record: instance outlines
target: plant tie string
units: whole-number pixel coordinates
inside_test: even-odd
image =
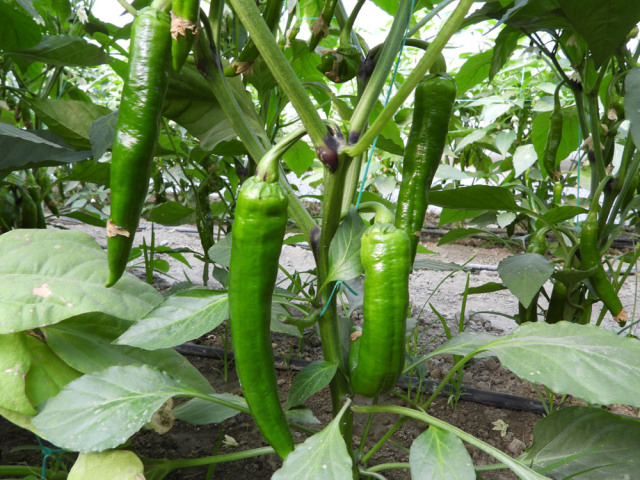
[[[51,456],[57,457],[57,454],[68,452],[64,449],[54,449],[44,446],[39,436],[36,435],[37,442],[43,455],[43,460],[41,472],[41,480],[46,480],[46,467],[48,458]]]
[[[411,15],[410,15],[405,29],[405,33],[401,45],[396,61],[389,88],[386,97],[384,104],[384,108],[388,104],[402,56],[403,50],[405,46],[409,30]],[[366,164],[355,207],[357,211],[360,204],[362,197],[369,168],[379,135],[375,137],[370,150],[368,160]],[[333,297],[342,285],[345,285],[354,295],[358,295],[351,287],[341,280],[338,280],[335,284],[333,289],[320,315],[321,318],[324,315],[330,304]],[[413,11],[415,4],[415,0],[412,0],[411,11]]]

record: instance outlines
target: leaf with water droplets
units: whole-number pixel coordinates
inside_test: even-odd
[[[352,478],[352,462],[343,439],[340,433],[340,424],[344,413],[350,402],[348,402],[326,428],[309,438],[302,444],[297,445],[294,451],[287,456],[282,467],[272,476],[272,480],[328,480]]]
[[[177,396],[192,397],[205,394],[159,370],[146,365],[113,366],[99,372],[85,375],[67,384],[56,397],[50,398],[40,408],[40,413],[32,420],[35,427],[51,442],[65,449],[82,453],[97,452],[116,447],[124,442],[150,420],[154,413],[158,409],[170,398]]]

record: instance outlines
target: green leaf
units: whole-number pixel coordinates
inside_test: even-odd
[[[121,345],[128,345],[150,350],[173,347],[199,337],[213,330],[228,317],[228,296],[225,292],[203,289],[191,289],[177,293],[167,298],[144,317],[135,323],[113,343]]]
[[[364,272],[360,257],[360,245],[361,237],[366,227],[354,207],[350,207],[346,218],[339,226],[329,248],[328,275],[324,285],[321,288],[325,287],[328,282],[340,280],[349,280],[358,276]]]
[[[200,425],[216,424],[233,417],[240,413],[240,411],[226,406],[199,398],[195,398],[183,403],[172,410],[172,414],[178,419],[191,424]],[[247,410],[248,406],[244,398],[228,393],[210,394],[210,396],[239,406]]]
[[[530,144],[522,145],[517,147],[513,155],[513,164],[515,169],[515,173],[516,177],[520,176],[538,160],[538,156],[535,149],[534,145]]]
[[[574,406],[556,411],[542,419],[534,426],[532,443],[523,456],[523,462],[533,462],[533,468],[545,469],[544,473],[552,478],[571,478],[575,477],[586,480],[623,479],[637,468],[637,453],[640,448],[640,424],[637,420],[614,414],[598,408]]]
[[[162,349],[150,351],[123,345],[117,345],[112,343],[131,326],[131,322],[107,316],[100,313],[91,313],[76,317],[43,329],[47,341],[52,350],[70,366],[85,374],[96,372],[115,365],[150,365],[168,373],[193,387],[206,392],[214,392],[209,383],[189,361],[172,349]]]
[[[439,221],[438,226],[446,225],[451,223],[462,222],[470,218],[473,218],[484,213],[484,210],[460,210],[448,208],[443,208],[442,212],[441,212]]]
[[[412,478],[440,480],[472,480],[476,478],[472,460],[463,443],[457,436],[452,433],[431,426],[418,436],[411,445],[409,460]]]
[[[25,378],[31,366],[32,358],[26,342],[26,335],[21,332],[0,336],[0,407],[16,412],[20,414],[32,415],[36,413],[26,393],[26,387]]]
[[[271,480],[324,480],[347,479],[352,477],[352,461],[340,432],[340,422],[349,403],[347,403],[327,427],[320,432],[308,438],[304,443],[296,445],[294,451],[289,454],[284,461],[282,468],[276,471]]]
[[[194,223],[195,219],[195,209],[183,205],[179,202],[175,201],[169,201],[156,206],[151,210],[147,219],[150,222],[156,223],[167,226],[177,226],[190,223]]]
[[[516,0],[513,7],[506,12],[496,26],[500,25],[503,22],[510,26],[530,31],[561,29],[566,29],[571,26],[563,16],[558,4],[557,0]]]
[[[457,87],[457,93],[458,97],[462,97],[466,91],[488,78],[491,67],[493,55],[493,49],[474,55],[468,58],[466,62],[461,66],[459,71],[455,76]]]
[[[498,267],[498,273],[503,282],[525,307],[528,307],[538,291],[551,276],[554,272],[554,264],[541,255],[533,253],[524,253],[510,256],[499,262]]]
[[[626,75],[625,82],[625,115],[630,121],[630,129],[634,142],[640,145],[640,67],[635,67]]]
[[[594,267],[588,270],[564,269],[555,271],[552,276],[566,285],[570,286],[575,284],[590,277],[595,271],[598,267]]]
[[[110,186],[110,163],[102,163],[95,160],[88,160],[90,161],[81,162],[75,165],[69,175],[61,179],[63,182],[70,181],[76,181],[84,183],[94,183],[100,185]],[[91,225],[90,221],[80,218],[76,218]],[[101,225],[106,227],[106,223]]]
[[[133,452],[125,450],[118,450],[114,451],[106,451],[99,453],[80,454],[74,465],[69,472],[67,480],[112,480],[116,479],[129,480],[140,480],[144,478],[144,466],[141,460]]]
[[[5,52],[16,50],[20,50],[31,47],[38,44],[42,37],[40,28],[34,20],[22,11],[11,6],[5,2],[0,2],[0,17],[3,19],[0,23],[0,51]]]
[[[435,350],[428,354],[426,358],[431,358],[435,356],[449,354],[466,356],[471,352],[486,345],[499,337],[484,332],[480,333],[463,332],[456,335]],[[491,355],[479,353],[478,358],[486,357]]]
[[[322,424],[314,415],[311,409],[305,406],[299,406],[292,409],[285,411],[285,415],[288,420],[298,423],[314,425]]]
[[[115,136],[115,131],[118,118],[118,111],[114,111],[106,115],[95,120],[91,125],[89,131],[89,135],[91,146],[95,160],[100,160],[106,151],[112,147]]]
[[[65,386],[57,396],[47,400],[33,421],[34,425],[52,442],[62,448],[83,453],[96,452],[116,447],[123,443],[149,421],[155,412],[169,399],[175,396],[195,396],[203,393],[161,371],[146,365],[112,366],[97,373],[85,375]]]
[[[337,370],[337,364],[324,361],[314,362],[308,365],[301,371],[296,376],[292,384],[286,403],[285,410],[288,410],[302,404],[312,395],[328,385],[333,378]]]
[[[640,20],[640,3],[626,0],[557,0],[570,23],[581,36],[586,40],[597,68],[603,65],[619,45],[625,42],[627,36],[631,30]]]
[[[313,149],[304,141],[297,141],[293,146],[286,151],[282,157],[292,171],[300,178],[311,166],[316,155]]]
[[[92,155],[92,151],[74,151],[53,141],[29,131],[22,130],[8,124],[0,122],[0,150],[2,154],[0,158],[0,177],[4,173],[8,173],[12,171],[49,166],[58,166],[76,162],[88,158]]]
[[[483,230],[474,228],[457,228],[449,231],[443,235],[437,245],[439,246],[444,245],[455,242],[459,240],[464,239],[475,236],[479,234],[486,234],[487,232]]]
[[[465,210],[475,210],[512,211],[517,212],[521,210],[515,201],[511,191],[503,187],[480,185],[472,186],[448,190],[434,191],[430,192],[429,197],[430,204],[446,208]]]
[[[251,67],[252,69],[251,73],[245,73],[244,77],[248,83],[253,85],[256,89],[261,97],[264,98],[269,90],[273,89],[277,84],[266,63],[261,56],[258,58]]]
[[[569,394],[580,398],[589,403],[605,405],[618,404],[640,407],[640,343],[634,338],[619,337],[616,333],[594,325],[581,325],[564,322],[549,324],[541,322],[523,324],[510,335],[498,339],[486,345],[486,350],[498,357],[503,365],[521,378],[537,383],[544,384],[557,394]]]
[[[43,327],[83,313],[97,311],[120,318],[131,320],[142,317],[163,299],[153,287],[127,273],[113,288],[105,288],[108,272],[106,254],[92,237],[80,231],[34,230],[14,230],[0,236],[0,256],[3,260],[0,264],[0,309],[3,313],[3,318],[0,322],[0,334]]]
[[[451,262],[444,262],[440,261],[421,258],[417,258],[414,262],[413,267],[414,270],[426,269],[436,271],[458,271],[465,269],[461,265]]]
[[[80,37],[69,35],[46,36],[46,34],[38,44],[30,48],[12,52],[13,54],[32,62],[39,62],[56,66],[64,66],[87,67],[100,65],[109,63],[110,59],[106,52],[99,47],[86,41]]]
[[[48,345],[30,336],[26,336],[26,344],[32,357],[31,367],[26,377],[26,392],[28,397],[32,404],[37,406],[46,400],[58,394],[65,385],[79,377],[81,373],[69,366],[56,355]]]
[[[502,131],[496,136],[495,141],[496,146],[502,155],[506,158],[509,154],[509,150],[516,138],[517,132],[514,130],[508,131],[510,132]]]
[[[488,282],[484,284],[476,287],[472,287],[468,288],[467,293],[468,295],[475,294],[491,293],[507,289],[505,285],[495,282]]]
[[[217,242],[214,246],[209,249],[208,254],[209,258],[214,262],[224,267],[230,267],[231,250],[232,236],[231,232]]]
[[[89,139],[89,131],[90,127],[94,121],[103,116],[112,112],[106,107],[80,101],[70,100],[58,100],[35,98],[28,100],[29,105],[34,111],[49,128],[54,133],[60,136],[70,145],[77,148],[87,149],[91,149],[91,143]]]
[[[521,31],[509,26],[505,26],[498,35],[495,41],[492,57],[489,75],[489,81],[492,81],[495,76],[510,59],[518,44],[518,41],[522,35]]]
[[[577,111],[575,107],[563,109],[564,117],[561,142],[556,157],[556,166],[573,152],[577,149],[579,138],[579,120],[577,116]],[[539,159],[544,158],[544,153],[549,127],[549,119],[551,112],[544,112],[536,115],[532,123],[532,132],[531,139]]]

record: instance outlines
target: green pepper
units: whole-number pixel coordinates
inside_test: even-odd
[[[358,71],[362,57],[358,50],[352,46],[347,47],[341,47],[336,50],[327,50],[322,54],[321,63],[317,65],[317,69],[330,80],[335,83],[344,83],[354,78]]]
[[[562,134],[564,115],[563,117],[562,108],[559,96],[560,90],[564,82],[562,82],[555,88],[554,99],[554,109],[549,118],[549,128],[543,156],[543,165],[547,172],[547,175],[554,181],[558,181],[560,174],[556,165],[557,154],[562,138]]]
[[[411,268],[411,242],[406,232],[389,224],[377,223],[366,229],[361,238],[361,260],[365,270],[364,291],[364,322],[361,336],[352,342],[349,359],[351,386],[354,393],[369,397],[373,397],[390,391],[396,384],[403,370],[405,355],[406,320],[409,301],[408,281]]]
[[[60,215],[58,207],[56,202],[53,198],[51,194],[52,188],[51,180],[45,169],[40,171],[36,180],[41,189],[42,194],[42,198],[44,202],[54,216],[59,217]]]
[[[429,74],[416,87],[413,121],[405,149],[401,183],[396,214],[395,226],[408,234],[412,245],[411,265],[413,264],[428,204],[428,195],[430,186],[443,154],[450,120],[456,95],[456,83],[448,74]]]
[[[150,170],[158,137],[162,106],[168,83],[171,55],[170,19],[168,14],[151,6],[141,10],[135,20],[132,28],[129,67],[123,90],[113,149],[111,169],[111,213],[107,226],[108,257],[110,274],[107,286],[111,286],[117,282],[125,270],[149,186]]]
[[[321,11],[318,15],[318,17],[311,26],[311,37],[309,41],[309,50],[313,52],[321,40],[328,36],[330,25],[334,15],[335,8],[337,4],[337,0],[324,0],[323,6]]]
[[[237,199],[233,228],[229,280],[229,312],[234,356],[238,375],[244,396],[258,427],[264,437],[283,459],[293,450],[293,441],[279,400],[272,345],[270,337],[271,309],[272,298],[278,271],[278,263],[286,227],[288,202],[285,192],[277,182],[277,167],[274,173],[266,174],[259,164],[256,176],[247,180],[242,186]]]
[[[2,187],[0,190],[0,233],[5,233],[15,227],[16,221],[16,201],[14,193],[10,188]]]
[[[252,74],[252,66],[258,57],[259,53],[258,48],[250,37],[243,49],[231,66],[224,69],[224,75],[227,77],[232,77],[243,73],[248,74]],[[268,0],[262,16],[270,30],[274,30],[278,24],[284,0]]]
[[[179,73],[184,64],[193,44],[194,38],[198,31],[198,19],[200,8],[200,0],[173,0],[172,4],[171,19],[172,53],[172,65],[175,72]]]
[[[38,210],[37,205],[27,188],[22,188],[21,217],[20,228],[30,229],[34,229],[38,228]]]
[[[608,279],[601,262],[601,258],[598,243],[598,231],[597,208],[591,207],[586,220],[582,225],[580,240],[580,253],[584,271],[596,267],[595,271],[589,279],[592,286],[600,299],[610,311],[616,321],[622,325],[626,324],[627,318],[627,313],[623,307],[619,298]]]
[[[29,195],[35,204],[36,210],[37,221],[36,223],[37,227],[32,228],[46,229],[46,222],[44,214],[42,199],[42,192],[41,188],[37,183],[33,174],[31,170],[27,170],[26,173],[27,176],[26,181],[26,187],[29,193]]]
[[[565,319],[564,316],[567,294],[567,286],[561,281],[556,279],[552,292],[549,303],[548,309],[546,313],[546,322],[552,324],[553,324]]]

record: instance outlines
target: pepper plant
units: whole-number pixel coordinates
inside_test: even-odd
[[[637,55],[627,49],[626,37],[640,17],[640,8],[619,0],[488,1],[472,13],[473,0],[430,2],[398,1],[386,41],[370,50],[355,29],[363,0],[348,15],[340,1],[287,5],[285,20],[282,1],[212,0],[207,13],[197,0],[121,2],[134,19],[131,29],[117,29],[88,16],[86,7],[60,1],[51,9],[0,3],[3,12],[15,22],[2,33],[3,94],[14,101],[15,125],[1,124],[2,141],[34,156],[9,155],[0,163],[3,234],[0,238],[0,415],[80,457],[70,471],[44,471],[51,478],[83,478],[99,464],[107,475],[126,468],[132,478],[162,479],[174,470],[276,453],[284,461],[272,478],[379,478],[386,469],[410,469],[413,478],[475,478],[490,469],[509,468],[521,478],[614,478],[628,475],[640,440],[640,424],[597,408],[617,403],[640,407],[640,347],[635,339],[591,324],[591,305],[600,299],[622,327],[628,318],[616,294],[637,258],[620,258],[630,268],[612,285],[600,260],[635,207],[640,156],[635,148],[640,129]],[[464,269],[456,265],[415,259],[428,204],[444,207],[443,217],[461,220],[488,214],[510,219],[508,233],[520,225],[531,238],[525,254],[509,256],[499,266],[500,277],[521,303],[514,332],[500,338],[461,331],[437,349],[417,357],[406,355],[409,272],[422,268]],[[473,357],[494,355],[513,373],[559,394],[575,395],[589,406],[555,410],[537,425],[530,448],[517,459],[427,413],[450,381],[459,386],[463,367]],[[125,271],[151,183],[158,203],[148,218],[171,224],[164,216],[196,215],[207,282],[210,262],[224,291],[179,284],[164,296]],[[270,447],[202,458],[174,460],[139,458],[128,441],[143,425],[163,433],[162,411],[187,422],[212,424],[240,412],[250,413]],[[518,103],[517,129],[500,132],[511,107],[474,119],[478,105],[453,106],[477,83],[502,71],[524,36],[554,67],[552,114],[532,117],[529,103]],[[85,180],[109,148],[110,205],[97,215],[107,228],[107,253],[86,233],[46,229],[45,201],[52,215],[50,166]],[[215,329],[228,320],[242,396],[215,392],[205,378],[172,348]],[[313,327],[321,337],[323,360],[309,365],[296,376],[284,410],[278,397],[270,330],[297,334]],[[567,154],[565,126],[574,113],[592,163],[590,210],[564,200],[561,162]],[[117,115],[60,83],[66,68],[108,64],[124,82]],[[502,28],[492,49],[469,59],[452,78],[441,52],[459,29],[489,19]],[[402,181],[397,205],[371,192],[363,201],[366,175],[378,137],[382,148],[402,159]],[[379,404],[403,375],[414,376],[428,358],[453,353],[456,363],[433,392],[396,392],[406,406]],[[278,262],[289,221],[309,246],[316,264],[309,281],[288,272],[289,289],[277,288]],[[322,174],[322,218],[313,218],[288,180],[285,169],[307,171],[308,136]],[[376,453],[410,417],[429,427],[412,442],[409,463],[375,464]],[[447,146],[459,165],[500,185],[431,186]],[[363,274],[364,323],[361,330],[343,317],[336,301],[344,284]],[[314,415],[302,405],[313,394],[328,385],[333,419],[321,431],[304,425]],[[212,188],[235,218],[216,243],[210,194]],[[366,452],[366,440],[375,413],[398,414],[399,420]],[[448,5],[451,10],[429,43],[411,37]],[[397,75],[397,58],[405,47],[425,50],[406,76]],[[609,173],[624,113],[630,118],[619,168]],[[474,465],[462,442],[473,445],[498,460],[499,465]],[[309,43],[296,38],[309,11],[317,13]],[[370,415],[362,440],[354,445],[353,415]],[[330,85],[354,82],[350,106]],[[548,309],[540,315],[538,298],[548,296],[543,283],[555,278]],[[406,147],[395,123],[412,117]],[[546,258],[551,232],[562,269]],[[589,216],[579,232],[565,223],[583,212]],[[23,103],[35,112],[38,129],[30,133]],[[0,467],[0,474],[29,475],[29,467]],[[292,130],[282,130],[289,103],[295,113]],[[568,113],[562,105],[567,88],[576,106]],[[478,232],[453,230],[442,243]],[[489,164],[491,149],[505,156],[498,167]],[[296,446],[291,428],[309,435]],[[603,97],[607,120],[600,124],[599,96]],[[131,36],[128,53],[115,40]],[[355,405],[358,397],[373,398],[373,405]],[[401,111],[414,92],[412,113]],[[80,38],[81,28],[101,46]],[[566,73],[563,61],[570,60],[575,75]],[[68,165],[93,157],[83,168]],[[190,399],[173,408],[173,397]],[[314,49],[328,45],[321,58]],[[90,125],[71,119],[74,112]],[[425,7],[424,19],[411,26]]]

